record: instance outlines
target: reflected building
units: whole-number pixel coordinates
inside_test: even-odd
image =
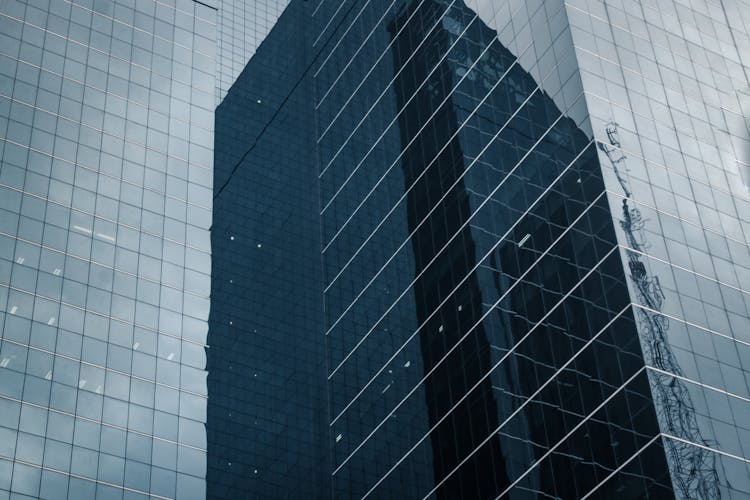
[[[473,233],[477,228],[471,224],[473,191],[465,179],[468,168],[467,157],[477,157],[478,151],[464,151],[470,145],[460,139],[459,124],[464,108],[448,93],[468,67],[458,58],[438,59],[449,49],[468,18],[460,13],[431,34],[419,29],[398,29],[409,25],[406,20],[417,15],[415,26],[428,25],[442,14],[445,6],[432,2],[420,8],[413,4],[400,11],[388,28],[393,40],[393,65],[399,69],[394,84],[402,149],[400,165],[403,170],[407,224],[414,260],[414,311],[419,330],[419,339],[429,426],[433,469],[436,478],[444,477],[458,465],[460,458],[477,448],[482,436],[490,435],[499,416],[491,380],[482,376],[490,369],[492,345],[480,320],[483,300],[476,268],[477,245]],[[453,496],[481,498],[501,484],[508,484],[505,461],[498,437],[494,437],[472,456],[465,469],[451,477],[445,488]],[[461,52],[469,58],[476,58],[494,35],[480,29],[463,46]],[[491,53],[486,60],[496,70],[499,65]],[[425,51],[412,57],[421,44]],[[442,419],[454,405],[450,418]]]

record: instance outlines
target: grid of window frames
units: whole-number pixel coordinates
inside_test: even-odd
[[[678,1],[665,9],[647,2],[609,1],[374,1],[356,5],[320,0],[313,13],[315,46],[321,53],[315,72],[322,235],[334,493],[346,497],[406,496],[449,498],[499,497],[515,491],[574,497],[598,496],[731,495],[747,494],[747,355],[745,294],[741,279],[747,254],[744,200],[735,160],[719,161],[745,146],[745,130],[737,128],[730,139],[713,135],[709,122],[727,130],[724,112],[738,113],[737,96],[729,88],[748,84],[738,48],[747,44],[746,14],[715,1],[693,9]],[[680,69],[688,61],[703,61],[706,67],[693,84]],[[708,97],[706,112],[689,99],[698,90]],[[651,108],[627,100],[640,92],[649,94]],[[717,74],[710,69],[716,51],[724,55]],[[693,123],[696,131],[682,137],[686,123]],[[678,228],[681,239],[664,240]],[[660,126],[666,117],[679,125]],[[682,156],[674,168],[665,162]]]
[[[750,248],[750,198],[740,170],[750,151],[747,117],[740,91],[750,88],[750,55],[746,48],[750,40],[750,5],[746,0],[734,1],[597,2],[578,0],[565,4],[592,125],[607,186],[633,299],[637,306],[636,315],[675,489],[680,497],[741,498],[750,495]]]
[[[216,78],[216,104],[220,104],[261,43],[269,33],[288,4],[290,0],[221,0],[219,4],[217,32],[217,48],[218,52]]]
[[[330,498],[327,435],[325,348],[322,335],[322,308],[319,213],[316,159],[310,153],[315,147],[311,78],[305,76],[311,51],[306,28],[312,7],[306,2],[291,3],[216,110],[215,191],[212,231],[212,284],[208,358],[208,457],[207,488],[208,498]]]
[[[201,498],[205,497],[206,445],[204,422],[206,417],[205,347],[209,304],[210,260],[209,232],[212,198],[215,8],[190,0],[8,0],[0,3],[0,326],[0,498]]]

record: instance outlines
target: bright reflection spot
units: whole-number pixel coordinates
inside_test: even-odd
[[[96,237],[97,235],[98,237],[106,240],[111,242],[115,242],[115,238],[109,235],[108,235],[101,233],[96,233]]]

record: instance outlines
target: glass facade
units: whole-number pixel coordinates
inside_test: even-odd
[[[213,172],[213,130],[216,5],[188,0],[2,0],[0,6],[0,327],[0,498],[205,498],[207,385],[205,368],[210,286],[210,238]]]
[[[315,148],[310,80],[301,77],[310,63],[309,39],[302,35],[309,14],[305,3],[293,3],[282,15],[278,25],[269,35],[216,110],[215,178],[213,222],[211,234],[213,263],[208,358],[208,493],[210,498],[310,498],[330,498],[325,492],[329,483],[328,451],[323,429],[327,426],[325,348],[322,337],[322,310],[319,214],[316,163],[310,152]]]
[[[750,265],[748,212],[749,198],[742,171],[749,151],[745,92],[749,85],[748,12],[742,2],[717,1],[693,3],[676,2],[571,2],[566,6],[593,131],[598,148],[631,295],[675,495],[682,498],[744,498],[750,495],[750,392],[750,300],[747,276]]]
[[[217,48],[216,93],[217,105],[221,102],[260,44],[268,34],[289,2],[289,0],[220,0],[217,23]]]
[[[524,498],[750,498],[750,6],[743,0],[58,0],[0,0],[0,498],[424,498],[447,499]]]
[[[742,498],[748,495],[750,402],[747,215],[750,144],[747,125],[749,11],[739,2],[650,2],[603,0],[379,0],[351,2],[291,2],[301,18],[283,17],[247,70],[244,101],[234,105],[243,145],[224,162],[237,189],[235,207],[249,215],[227,217],[227,226],[255,220],[256,196],[282,200],[263,202],[257,234],[272,232],[290,267],[265,265],[251,244],[226,261],[233,275],[247,267],[258,279],[236,304],[258,322],[261,315],[293,317],[300,303],[315,305],[303,275],[278,308],[258,303],[286,283],[286,273],[321,272],[319,322],[309,321],[302,340],[288,334],[273,339],[295,354],[309,348],[303,361],[288,359],[269,368],[280,377],[291,364],[326,366],[327,423],[305,422],[330,452],[330,488],[307,491],[337,498]],[[294,113],[294,123],[254,113],[252,105],[269,75],[285,99],[280,116]],[[270,400],[247,383],[243,390],[260,409]],[[293,446],[283,441],[266,456],[281,461]],[[287,73],[288,64],[273,51],[309,61]],[[308,253],[316,240],[311,225],[319,229],[320,261]],[[318,194],[318,212],[311,214],[310,191]],[[309,382],[281,393],[316,386]],[[316,343],[325,346],[323,363]]]
[[[595,143],[592,139],[563,2],[518,3],[511,22],[492,26],[464,3],[432,0],[395,6],[371,25],[382,37],[366,40],[361,61],[341,47],[318,74],[323,247],[333,456],[333,494],[345,498],[390,498],[406,490],[409,498],[490,498],[510,496],[581,498],[597,488],[603,497],[669,496],[671,488],[648,380]],[[646,449],[626,481],[606,479],[641,449]],[[386,52],[367,78],[354,65],[373,65],[368,53]]]

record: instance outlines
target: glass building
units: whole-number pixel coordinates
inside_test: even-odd
[[[750,498],[750,7],[745,0],[303,0],[261,2],[170,0],[7,0],[0,2],[0,244],[0,499],[9,498],[721,498]]]
[[[206,498],[206,340],[208,325],[211,262],[209,233],[212,202],[217,10],[214,1],[170,0],[3,0],[0,5],[0,327],[0,498]]]
[[[242,376],[232,411],[247,407],[253,416],[272,410],[273,430],[238,423],[249,435],[254,463],[276,464],[259,483],[248,477],[232,482],[227,459],[220,459],[221,477],[255,496],[299,487],[282,464],[313,449],[330,479],[308,485],[307,494],[338,498],[743,498],[750,495],[750,356],[748,298],[748,128],[749,11],[742,2],[389,0],[352,2],[293,2],[225,99],[217,116],[216,207],[214,214],[214,275],[211,335],[250,363]],[[318,378],[292,382],[300,373],[312,378],[323,365],[327,382],[317,398]],[[305,416],[324,399],[326,422]],[[242,318],[242,333],[230,334],[232,317]],[[267,432],[276,432],[273,448],[265,447]],[[276,261],[259,251],[272,244]],[[257,366],[268,380],[255,383]],[[319,270],[319,286],[306,272]],[[302,310],[313,314],[299,327]]]
[[[210,498],[322,498],[330,481],[328,464],[326,375],[322,309],[319,213],[316,162],[311,152],[315,147],[311,81],[305,76],[311,50],[305,27],[310,15],[305,2],[293,2],[283,13],[275,29],[269,34],[216,110],[215,176],[212,231],[212,276],[208,360],[208,492]]]

